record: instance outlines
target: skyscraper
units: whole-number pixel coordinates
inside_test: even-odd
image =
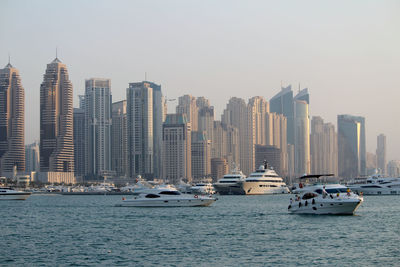
[[[311,122],[310,150],[311,160],[311,173],[315,174],[328,173],[338,175],[337,166],[337,135],[335,131],[335,126],[330,123],[325,123],[321,117],[317,116],[313,116]]]
[[[122,100],[112,104],[112,145],[112,160],[111,164],[112,166],[112,170],[116,172],[117,176],[126,176],[128,173],[128,152],[127,124],[127,100]]]
[[[190,95],[186,95],[179,97],[178,101],[179,101],[178,105],[176,108],[176,114],[186,114],[187,119],[191,126],[192,131],[198,131],[198,108],[196,100],[196,98]]]
[[[386,137],[384,134],[380,134],[377,138],[377,149],[376,153],[377,157],[377,166],[380,171],[381,174],[383,175],[387,175],[387,169],[386,150]]]
[[[180,180],[185,180],[188,182],[192,182],[191,165],[191,131],[190,124],[187,120],[185,114],[168,114],[163,125],[163,176],[171,183],[176,184],[180,182]]]
[[[85,136],[86,140],[86,175],[97,177],[111,170],[111,124],[112,126],[111,107],[112,100],[111,91],[111,81],[107,79],[92,78],[85,81],[85,110],[86,132]]]
[[[214,113],[214,107],[205,105],[208,101],[201,106],[203,107],[199,107],[198,120],[198,131],[202,131],[205,132],[206,138],[211,141],[213,140],[213,133]],[[205,98],[198,98],[198,100],[201,99],[206,102]]]
[[[74,135],[73,133],[74,149],[74,163],[75,175],[82,178],[85,174],[85,168],[87,157],[86,159],[85,136],[86,125],[85,123],[86,119],[85,118],[85,110],[82,108],[73,108],[73,129]]]
[[[195,179],[200,179],[211,176],[211,141],[206,138],[205,132],[198,132],[200,131],[195,132],[191,131],[191,156],[192,178]]]
[[[73,132],[73,87],[70,81],[66,65],[57,58],[48,64],[40,90],[40,168],[41,172],[65,172],[74,173],[74,155]]]
[[[39,148],[39,144],[36,140],[34,143],[26,145],[25,148],[25,157],[26,167],[25,171],[28,173],[35,172],[39,172],[40,168],[40,163]]]
[[[239,132],[237,128],[231,125],[228,125],[219,121],[214,121],[213,133],[212,148],[211,152],[212,158],[222,158],[226,159],[228,165],[232,168],[239,164],[240,160],[239,151]]]
[[[153,89],[149,82],[139,82],[137,83],[130,83],[127,89],[127,104],[128,138],[128,169],[130,177],[135,177],[139,175],[149,178],[154,178],[154,147],[153,108]]]
[[[153,158],[153,172],[155,177],[161,178],[162,176],[162,134],[162,126],[165,119],[166,113],[166,107],[163,95],[161,89],[161,85],[156,84],[152,82],[147,82],[153,90],[153,151],[154,149]]]
[[[270,99],[270,112],[274,112],[279,114],[283,114],[287,119],[287,140],[288,144],[294,145],[295,140],[294,125],[294,111],[293,96],[293,92],[290,84],[287,88],[282,87],[280,92]]]
[[[12,173],[14,166],[16,166],[17,171],[24,172],[25,170],[24,117],[24,99],[24,89],[22,86],[18,70],[8,63],[4,69],[0,69],[0,175],[5,175],[5,173]]]
[[[340,177],[347,178],[354,178],[361,175],[366,175],[366,153],[365,130],[365,119],[362,117],[347,115],[338,115],[338,172]]]
[[[226,108],[223,113],[222,118],[222,123],[227,125],[231,125],[237,128],[239,133],[239,163],[237,163],[244,174],[249,175],[253,171],[254,167],[254,154],[252,149],[251,151],[251,146],[254,145],[253,131],[249,127],[249,121],[248,117],[249,115],[248,108],[244,100],[240,98],[232,97],[229,101]]]
[[[295,143],[294,141],[295,149],[295,172],[298,176],[306,173],[310,173],[310,138],[309,105],[309,96],[307,88],[301,91],[296,95],[294,99],[295,115],[294,123]]]

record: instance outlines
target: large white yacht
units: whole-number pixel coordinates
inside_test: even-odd
[[[365,195],[400,195],[400,178],[384,178],[377,174],[375,174],[367,178],[361,178],[357,179],[351,182],[346,185],[353,191],[358,193],[362,193]]]
[[[269,168],[268,164],[265,160],[264,164],[259,167],[255,172],[251,173],[249,177],[247,177],[244,181],[240,182],[242,188],[246,195],[255,195],[274,194],[278,194],[289,193],[289,190],[286,184],[284,183],[282,178],[278,176],[273,168]]]
[[[190,188],[191,193],[196,194],[206,195],[215,194],[215,191],[213,185],[210,183],[198,183],[191,187]]]
[[[19,191],[13,189],[9,187],[0,187],[0,200],[26,200],[31,194],[31,192],[27,192]]]
[[[208,206],[212,204],[216,199],[209,196],[195,195],[182,194],[177,190],[173,188],[153,188],[141,193],[141,194],[131,199],[127,199],[123,198],[122,203],[115,205],[122,207],[187,207],[204,206]]]
[[[302,187],[300,193],[295,198],[291,198],[288,208],[288,212],[299,214],[321,214],[344,215],[352,215],[361,204],[363,201],[363,197],[351,192],[351,190],[345,186],[338,184],[314,184],[312,185],[306,185]]]
[[[231,173],[225,175],[219,180],[215,183],[213,184],[216,191],[217,192],[221,195],[244,195],[245,193],[241,186],[240,182],[243,182],[246,178],[246,177],[236,166],[231,172]]]

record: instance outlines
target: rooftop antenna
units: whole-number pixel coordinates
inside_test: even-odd
[[[58,59],[58,47],[56,45],[56,59]]]
[[[8,64],[10,64],[10,53],[8,53]]]

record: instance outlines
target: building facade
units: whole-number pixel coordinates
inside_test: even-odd
[[[24,88],[22,86],[19,71],[8,62],[4,69],[0,69],[0,175],[9,176],[5,173],[12,173],[15,165],[18,172],[25,172],[25,130],[24,126],[25,96]]]
[[[127,92],[127,110],[128,132],[128,174],[131,178],[140,175],[148,179],[154,178],[154,141],[153,118],[153,89],[148,82],[139,82],[137,83],[130,83]]]
[[[111,108],[112,99],[111,90],[111,81],[107,79],[92,78],[85,81],[85,113],[86,131],[85,135],[86,153],[86,175],[90,177],[98,177],[111,170],[111,127],[112,123]]]
[[[85,115],[85,110],[82,108],[74,108],[73,113],[73,126],[74,158],[74,163],[75,175],[78,177],[83,178],[85,174],[86,159],[85,134],[86,127],[85,120],[86,122]]]
[[[189,183],[192,181],[191,152],[191,126],[187,119],[185,114],[168,114],[163,125],[163,177],[168,180],[169,183],[177,184],[181,181],[185,181]]]
[[[128,143],[127,132],[128,134],[127,125],[127,100],[122,100],[112,104],[112,149],[111,156],[112,160],[111,165],[112,170],[115,171],[117,176],[122,177],[127,176],[128,172]]]
[[[309,108],[309,97],[307,89],[304,89],[296,95],[294,99],[295,115],[294,126],[295,140],[294,144],[295,152],[295,174],[299,176],[305,174],[310,173],[310,131]]]
[[[228,173],[229,169],[228,163],[227,163],[226,159],[222,158],[212,158],[211,161],[211,176],[214,183],[218,181],[219,179],[223,178],[224,175]]]
[[[39,146],[39,142],[36,141],[33,143],[25,146],[25,162],[26,170],[25,168],[26,173],[37,172],[41,171],[40,170],[40,161]]]
[[[211,141],[207,139],[206,133],[199,131],[195,132],[191,131],[191,158],[192,176],[193,180],[197,180],[200,181],[204,178],[211,177]]]

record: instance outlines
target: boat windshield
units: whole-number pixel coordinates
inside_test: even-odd
[[[331,189],[326,189],[326,192],[331,194],[334,193],[345,193],[347,192],[347,188],[329,188]]]
[[[163,191],[158,194],[162,195],[180,195],[181,193],[177,191]]]
[[[154,194],[148,194],[144,197],[147,198],[158,198],[161,196]]]

